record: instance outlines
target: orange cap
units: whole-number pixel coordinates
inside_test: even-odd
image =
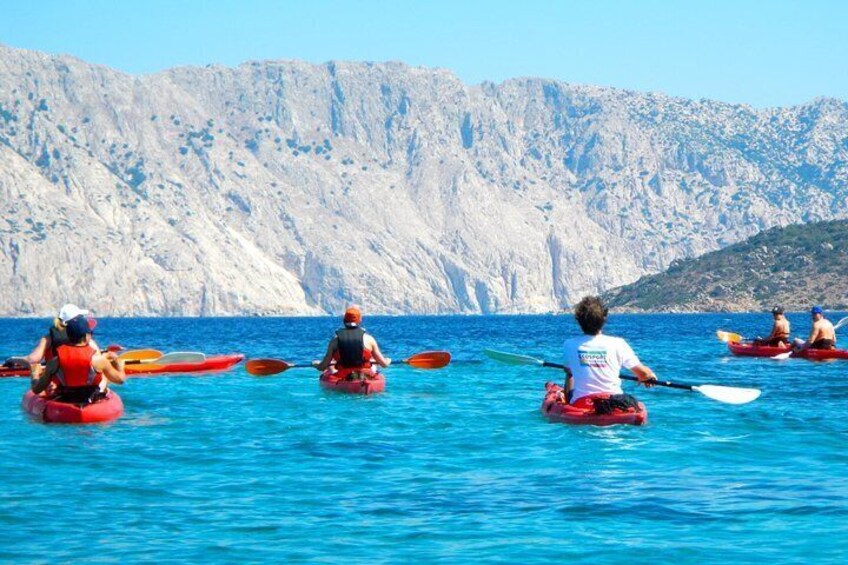
[[[344,323],[347,324],[357,325],[361,323],[362,315],[360,309],[354,306],[350,306],[352,307],[347,308],[344,314]]]

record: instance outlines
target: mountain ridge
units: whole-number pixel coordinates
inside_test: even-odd
[[[598,292],[665,268],[674,260],[700,254],[734,242],[773,225],[846,216],[848,143],[848,104],[830,99],[804,106],[771,110],[538,79],[515,79],[469,87],[447,70],[388,63],[245,62],[238,66],[184,66],[138,77],[72,58],[0,47],[0,193],[8,204],[0,228],[0,278],[9,290],[0,302],[0,315],[50,313],[60,302],[77,301],[105,314],[140,315],[286,314],[335,312],[351,301],[379,313],[545,312],[558,310],[588,292]]]
[[[746,240],[696,258],[678,261],[666,272],[640,278],[637,282],[607,292],[604,297],[615,311],[665,311],[718,312],[767,311],[777,304],[789,311],[804,311],[817,304],[827,309],[848,310],[848,248],[844,245],[848,238],[848,220],[795,225],[766,230]]]

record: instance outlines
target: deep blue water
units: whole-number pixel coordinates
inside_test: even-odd
[[[648,427],[580,428],[548,423],[538,414],[545,381],[562,379],[554,369],[510,367],[479,359],[485,346],[558,360],[561,341],[578,330],[570,316],[370,318],[364,324],[379,340],[385,353],[398,359],[425,349],[449,349],[458,362],[444,370],[427,372],[399,366],[389,368],[387,394],[364,398],[322,392],[314,372],[306,368],[262,379],[249,376],[242,368],[216,376],[133,379],[119,389],[127,410],[122,420],[98,426],[47,425],[31,421],[18,407],[28,379],[0,379],[0,560],[26,562],[226,561],[315,560],[331,562],[467,561],[608,563],[647,562],[751,563],[756,562],[844,562],[848,553],[848,362],[813,363],[806,361],[733,358],[713,335],[718,327],[750,335],[769,331],[769,315],[613,315],[606,333],[627,337],[642,360],[666,380],[761,387],[763,397],[748,406],[726,406],[690,392],[625,385],[649,406]],[[99,343],[218,353],[235,351],[302,362],[320,357],[336,320],[312,318],[246,319],[100,319]],[[0,320],[0,354],[26,354],[49,322],[44,320]],[[808,331],[808,316],[790,315],[796,335]]]

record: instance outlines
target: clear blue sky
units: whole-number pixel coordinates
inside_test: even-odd
[[[0,9],[0,44],[72,55],[132,73],[150,73],[176,65],[219,63],[233,66],[247,60],[300,59],[319,63],[331,60],[403,61],[409,64],[449,68],[467,83],[535,75],[569,82],[604,85],[690,97],[749,103],[757,107],[799,104],[821,95],[848,99],[848,1],[827,0],[765,1],[685,0],[485,1],[334,1],[209,0],[4,0]]]

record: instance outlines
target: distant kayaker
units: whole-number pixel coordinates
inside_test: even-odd
[[[598,297],[586,296],[576,306],[573,314],[585,335],[569,339],[564,343],[565,366],[568,375],[565,388],[568,402],[572,403],[583,397],[598,393],[627,396],[623,394],[619,375],[622,367],[631,371],[643,385],[650,387],[656,379],[652,369],[642,364],[626,341],[621,338],[603,335],[601,331],[607,320],[608,310]]]
[[[324,358],[318,363],[313,362],[317,369],[323,371],[329,368],[334,360],[336,369],[353,369],[355,375],[358,370],[369,370],[374,362],[385,368],[391,364],[391,359],[383,356],[375,338],[366,332],[361,326],[362,315],[359,308],[352,306],[346,309],[343,319],[344,327],[336,331],[335,335],[329,343]]]
[[[813,322],[812,330],[806,342],[795,344],[801,349],[834,349],[836,345],[836,336],[833,324],[823,316],[823,309],[819,306],[814,306],[811,310],[811,315]]]
[[[56,356],[43,367],[39,364],[32,365],[32,378],[31,389],[37,394],[47,389],[52,384],[56,385],[54,396],[70,402],[85,402],[95,399],[97,393],[105,392],[106,381],[122,385],[126,378],[123,361],[119,360],[108,354],[101,354],[97,348],[92,346],[92,331],[87,318],[81,315],[69,320],[65,326],[68,343],[60,345],[55,349]]]
[[[790,342],[790,324],[784,313],[784,309],[780,306],[775,306],[772,310],[774,321],[770,334],[765,338],[757,338],[753,341],[755,345],[778,347],[788,347]]]
[[[86,318],[92,330],[96,327],[97,323],[95,319],[90,317],[90,312],[73,304],[65,304],[60,310],[57,318],[54,319],[53,323],[45,335],[41,338],[36,346],[26,358],[31,365],[39,363],[43,360],[48,361],[55,357],[55,352],[58,347],[68,343],[68,338],[66,332],[66,325],[71,319],[81,316]],[[97,344],[92,338],[91,343],[92,347],[99,349]]]

